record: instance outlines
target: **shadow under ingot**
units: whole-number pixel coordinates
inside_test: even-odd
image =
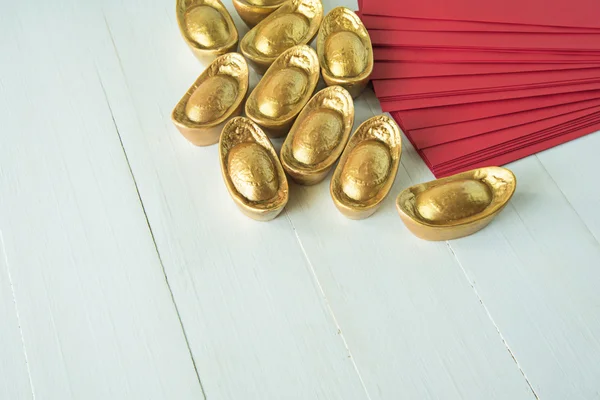
[[[262,75],[281,54],[293,46],[310,43],[317,33],[323,17],[323,8],[320,0],[289,0],[248,32],[242,39],[240,43],[240,51],[248,60],[251,66],[257,73]]]
[[[273,219],[283,210],[288,200],[288,182],[273,146],[260,127],[245,117],[236,117],[229,121],[223,129],[219,144],[220,161],[222,174],[227,188],[235,203],[245,215],[256,220],[265,221]]]
[[[177,0],[176,9],[177,20],[180,31],[184,39],[194,54],[202,63],[206,64],[212,62],[217,57],[236,50],[238,42],[238,33],[234,23],[229,13],[222,3],[218,0]]]
[[[504,208],[516,190],[516,178],[510,170],[500,167],[486,167],[465,172],[433,181],[412,186],[402,191],[396,199],[396,206],[402,220],[408,229],[416,236],[425,240],[438,241],[454,239],[470,235],[482,229],[489,224],[496,215]]]
[[[312,95],[319,79],[319,68],[317,56],[314,50],[306,45],[300,45],[291,48],[284,52],[272,65],[249,96],[246,103],[245,115],[259,125],[270,137],[279,137],[287,134],[295,119]]]
[[[373,53],[371,41],[368,32],[359,17],[352,11],[344,7],[336,7],[325,16],[317,37],[317,50],[324,80],[328,86],[337,85],[345,87],[355,99],[361,93],[369,81],[373,68]]]
[[[365,219],[374,213],[388,194],[395,180],[401,156],[401,138],[400,129],[393,119],[385,115],[379,115],[369,119],[359,126],[354,134],[350,139],[333,174],[330,186],[330,192],[335,205],[344,216],[353,219]]]
[[[283,144],[280,157],[284,169],[292,179],[298,183],[306,185],[313,185],[323,180],[342,153],[347,142],[354,123],[354,107],[352,98],[346,90],[339,86],[331,86],[320,91],[312,97],[297,118]]]
[[[217,143],[222,129],[227,119],[241,114],[243,107],[243,102],[248,89],[249,72],[247,64],[242,55],[238,53],[229,53],[218,58],[205,69],[175,107],[171,115],[172,121],[186,139],[198,146],[207,146]]]
[[[287,0],[233,0],[233,4],[240,17],[249,28],[252,28],[276,10]]]

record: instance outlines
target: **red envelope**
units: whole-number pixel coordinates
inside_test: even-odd
[[[541,141],[545,141],[555,137],[559,137],[576,129],[587,126],[599,120],[598,115],[594,116],[588,116],[574,120],[560,126],[545,130],[533,133],[527,136],[505,143],[487,148],[471,154],[463,156],[457,159],[442,165],[435,165],[434,168],[439,171],[443,171],[452,170],[463,167],[468,167],[478,161],[483,160],[518,149],[530,146]]]
[[[392,47],[374,47],[373,52],[375,61],[385,60],[392,61],[448,62],[455,62],[468,63],[472,62],[503,63],[525,63],[529,62],[538,63],[589,63],[600,62],[600,55],[593,56],[577,54],[571,54],[567,56],[555,53],[529,53],[505,51],[457,50],[459,49],[423,49]]]
[[[600,130],[600,122],[597,121],[590,125],[576,129],[559,136],[550,138],[546,140],[535,143],[528,146],[511,151],[485,159],[477,161],[467,166],[463,166],[452,170],[438,171],[433,171],[435,176],[438,178],[451,175],[472,169],[493,165],[502,165],[528,156],[551,148],[566,142]]]
[[[473,151],[461,154],[457,157],[447,161],[439,162],[439,160],[427,158],[427,154],[424,150],[419,150],[419,154],[426,160],[429,165],[439,170],[446,169],[452,169],[459,165],[466,165],[477,160],[496,155],[513,150],[519,147],[527,146],[532,143],[539,140],[543,140],[543,138],[565,133],[568,130],[586,124],[592,119],[596,118],[597,113],[592,112],[591,114],[584,115],[573,119],[563,118],[563,123],[558,125],[536,131],[530,131],[523,135],[523,129],[516,138],[499,143],[491,143],[486,146],[481,146]],[[515,129],[507,129],[505,133],[509,134]],[[407,135],[408,138],[412,141],[411,135]]]
[[[438,170],[446,170],[453,169],[459,166],[466,166],[473,162],[511,151],[518,148],[527,146],[547,137],[551,137],[562,134],[571,129],[585,125],[595,118],[596,113],[591,113],[574,119],[568,120],[559,125],[529,133],[502,143],[490,145],[486,147],[482,147],[475,151],[465,154],[461,154],[460,156],[448,161],[440,163],[435,160],[429,159],[424,151],[420,151],[421,155],[425,157],[428,163]]]
[[[369,0],[362,3],[361,11],[367,14],[417,18],[443,20],[474,21],[501,23],[507,23],[572,27],[600,28],[599,5],[597,0],[577,0],[576,2],[563,0],[555,0],[551,2],[544,0],[512,0],[494,1],[468,0],[441,0],[436,2],[435,7],[429,2],[418,0],[404,0],[400,2],[385,0]]]
[[[512,50],[563,51],[599,53],[600,47],[600,34],[578,33],[557,33],[553,34],[535,33],[501,32],[481,32],[474,34],[470,32],[445,32],[423,31],[400,31],[376,30],[370,29],[369,34],[373,45],[380,46],[411,47],[425,48],[430,47],[438,48],[477,49]]]
[[[521,32],[544,33],[599,33],[599,29],[582,28],[574,27],[561,27],[499,23],[495,23],[471,21],[455,21],[441,20],[421,19],[401,17],[394,17],[375,15],[367,15],[360,12],[358,13],[367,29],[376,29],[406,31],[408,30],[449,32],[453,31],[466,32]]]
[[[566,135],[574,130],[588,126],[600,120],[597,112],[583,117],[575,119],[554,127],[536,132],[503,144],[489,147],[478,152],[472,153],[446,163],[438,165],[432,164],[428,158],[420,150],[419,152],[428,166],[437,173],[451,171],[461,168],[468,168],[475,163],[484,160],[517,150],[531,146],[542,141]],[[590,130],[588,133],[594,132]]]
[[[543,0],[504,0],[500,2],[482,2],[478,0],[437,0],[433,3],[408,0],[399,3],[380,0],[359,0],[362,18],[374,44],[375,71],[372,76],[374,88],[384,111],[390,111],[436,176],[443,176],[485,165],[502,164],[600,129],[600,21],[597,17],[600,5],[597,0],[547,2]]]
[[[385,99],[405,99],[421,97],[427,97],[481,92],[544,87],[564,83],[584,82],[585,80],[600,79],[600,68],[595,68],[586,69],[553,71],[527,72],[521,73],[484,75],[430,77],[384,80],[375,80],[373,83],[377,97]]]
[[[505,115],[448,125],[412,130],[410,132],[413,142],[418,149],[422,149],[476,136],[499,130],[531,123],[532,122],[544,120],[551,117],[564,115],[576,111],[588,109],[592,107],[600,106],[600,98],[596,98],[591,100],[526,111]]]
[[[525,139],[516,141],[507,145],[497,146],[470,156],[452,163],[447,164],[443,166],[432,166],[437,172],[452,171],[462,168],[470,168],[475,163],[518,150],[533,146],[541,142],[549,141],[555,139],[561,139],[560,143],[566,141],[565,136],[574,131],[596,125],[600,120],[600,115],[597,113],[592,116],[581,118],[571,123],[562,126],[561,129],[554,129],[536,133]],[[591,130],[586,133],[591,133],[596,130]]]
[[[545,119],[516,127],[499,130],[494,132],[448,143],[424,149],[423,153],[432,164],[439,165],[446,163],[458,158],[463,157],[467,154],[475,153],[491,147],[501,145],[504,143],[529,135],[533,132],[538,132],[547,129],[551,129],[570,122],[579,118],[588,116],[596,112],[600,112],[600,106],[595,107]]]
[[[518,99],[532,97],[584,91],[600,89],[600,80],[595,80],[588,82],[581,82],[564,84],[548,87],[530,89],[510,90],[496,92],[478,93],[460,95],[429,98],[423,98],[400,100],[385,100],[381,101],[382,110],[387,112],[425,108],[490,101],[512,99]]]
[[[459,140],[466,139],[496,131],[528,124],[538,121],[542,121],[553,117],[567,115],[576,111],[585,110],[595,107],[600,106],[600,98],[596,99],[550,107],[540,109],[531,111],[524,111],[512,114],[463,122],[456,124],[446,125],[409,131],[415,145],[419,149],[423,149],[448,143]]]
[[[504,115],[553,106],[578,102],[586,100],[600,98],[600,90],[585,91],[544,96],[540,96],[517,99],[503,100],[438,107],[418,109],[392,113],[393,117],[400,121],[405,130],[411,130],[470,121]]]
[[[481,63],[434,63],[412,62],[376,62],[370,79],[391,79],[444,76],[465,75],[483,75],[503,73],[515,73],[537,71],[569,70],[593,68],[600,68],[600,64],[560,64],[528,63],[505,63],[501,64]]]

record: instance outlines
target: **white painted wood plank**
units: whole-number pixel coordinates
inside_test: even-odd
[[[2,234],[0,230],[0,351],[0,399],[29,399],[33,398],[33,394],[29,379],[29,375],[27,367],[27,360],[22,341],[16,306],[14,300],[6,258],[2,243]]]
[[[417,239],[404,229],[394,207],[395,194],[412,183],[402,165],[395,185],[379,211],[366,220],[356,221],[348,220],[337,211],[328,193],[328,180],[311,188],[292,185],[290,203],[287,210],[340,326],[372,399],[408,398],[413,399],[534,399],[533,394],[473,291],[446,243],[429,243]],[[357,124],[373,115],[364,98],[373,96],[371,90],[357,101]]]
[[[484,230],[472,236],[448,242],[481,300],[536,393],[540,399],[600,399],[600,316],[600,292],[597,285],[600,280],[600,246],[589,229],[596,229],[597,213],[590,205],[599,202],[598,190],[589,187],[593,180],[590,171],[594,158],[586,158],[591,152],[576,155],[567,150],[577,142],[531,157],[509,164],[517,177],[517,190],[508,207]],[[425,181],[433,178],[409,143],[405,142],[403,163],[416,181]],[[596,143],[598,134],[580,140],[582,145]],[[563,192],[569,193],[573,203],[579,205],[579,214],[572,208]],[[553,154],[555,158],[552,162],[548,161],[545,169],[536,157],[546,159]],[[546,171],[549,167],[556,174],[554,180]],[[565,186],[559,189],[555,182]],[[590,219],[580,217],[589,214]]]
[[[231,200],[222,181],[216,146],[198,149],[185,141],[168,119],[172,108],[202,70],[181,39],[176,25],[173,4],[160,1],[146,1],[143,6],[135,2],[113,1],[102,6],[106,19],[106,36],[98,38],[96,60],[147,212],[184,325],[207,397],[217,399],[321,399],[336,400],[367,399],[366,394],[342,339],[317,286],[288,219],[284,215],[268,223],[259,223],[242,215]],[[240,20],[233,14],[240,28]]]
[[[597,163],[598,155],[600,148],[600,131],[541,153],[537,157],[568,201],[576,211],[579,217],[598,241],[600,241],[600,180]]]
[[[0,156],[0,224],[28,359],[33,391],[38,399],[154,399],[158,398],[201,399],[203,395],[118,136],[106,103],[92,56],[94,49],[87,40],[86,31],[89,12],[76,2],[12,2],[0,15],[0,33],[3,60],[0,64],[0,118],[2,122]],[[5,378],[17,381],[20,375],[18,362]]]

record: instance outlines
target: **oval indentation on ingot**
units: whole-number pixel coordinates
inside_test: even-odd
[[[301,163],[309,165],[316,164],[324,160],[330,155],[332,150],[339,144],[344,127],[343,120],[339,112],[329,109],[321,109],[310,113],[306,118],[302,120],[302,124],[294,135],[292,143],[292,151],[293,157]]]
[[[186,104],[185,109],[186,116],[192,121],[199,123],[205,123],[215,120],[223,115],[236,100],[238,92],[237,82],[231,76],[215,75],[207,79],[199,85],[189,98]]]
[[[185,14],[184,19],[186,32],[190,39],[191,39],[199,45],[206,48],[213,48],[222,46],[226,44],[230,37],[229,27],[223,15],[217,9],[204,5],[190,8]]]
[[[470,217],[480,213],[491,203],[493,196],[488,185],[478,180],[464,179],[446,183],[438,186],[435,186],[417,195],[416,202],[416,207],[418,212],[423,219],[433,222],[448,222]]]
[[[257,95],[256,99],[259,111],[264,115],[271,118],[278,118],[289,112],[291,108],[301,100],[308,85],[308,77],[304,71],[298,68],[285,68],[268,75],[268,80],[264,83],[261,91]]]
[[[237,145],[230,150],[228,157],[228,170],[233,184],[237,191],[249,201],[264,201],[272,198],[277,194],[278,188],[278,178],[274,163],[267,151],[260,145],[256,143],[246,142]]]
[[[260,27],[256,33],[254,47],[261,53],[266,56],[277,56],[286,50],[296,45],[302,41],[309,29],[308,21],[302,16],[294,13],[284,14],[274,19]]]
[[[348,156],[341,173],[341,177],[342,191],[350,198],[357,201],[365,201],[370,199],[376,195],[384,183],[389,173],[391,165],[391,159],[389,151],[386,145],[377,140],[365,140],[356,146]]]
[[[325,44],[325,55],[327,66],[332,75],[338,77],[352,77],[357,76],[365,70],[368,62],[368,52],[359,36],[356,33],[348,31],[342,31],[333,34],[328,38]]]

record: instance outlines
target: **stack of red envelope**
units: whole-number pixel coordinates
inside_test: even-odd
[[[359,14],[369,32],[373,45],[375,63],[372,78],[375,91],[383,109],[391,113],[437,178],[486,165],[501,165],[595,131],[600,130],[600,0],[511,0],[493,1],[471,0],[359,0]]]

